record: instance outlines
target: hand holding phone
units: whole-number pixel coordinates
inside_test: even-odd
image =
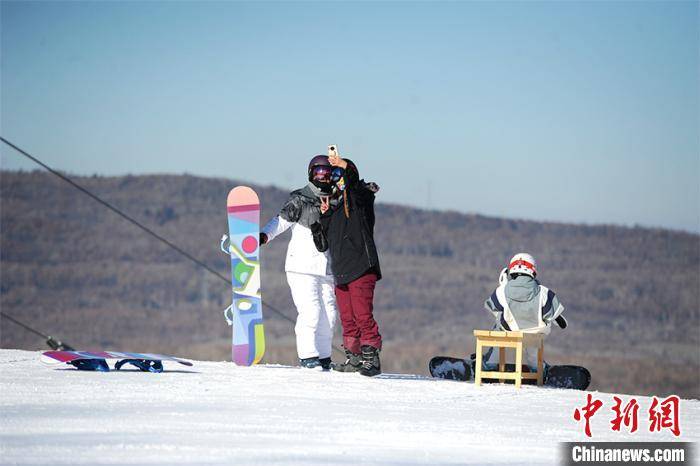
[[[338,157],[339,155],[339,153],[338,148],[336,144],[332,144],[328,146],[328,157]]]
[[[342,168],[346,168],[347,164],[339,155],[338,147],[335,143],[328,146],[328,153],[329,163],[333,166],[341,167]]]

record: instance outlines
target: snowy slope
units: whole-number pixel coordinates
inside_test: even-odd
[[[356,374],[326,373],[275,365],[242,368],[226,362],[196,362],[192,368],[166,362],[166,373],[153,374],[130,371],[103,373],[82,372],[63,366],[48,367],[40,363],[40,353],[14,350],[0,350],[0,464],[347,464],[557,464],[559,441],[584,441],[583,426],[573,420],[573,409],[584,405],[586,393],[554,389],[492,385],[477,388],[473,384],[430,379],[418,376],[385,374],[372,380]],[[612,394],[593,394],[606,403],[592,421],[593,440],[674,440],[670,432],[649,433],[645,414],[651,399],[637,396],[640,406],[640,430],[633,436],[610,431]],[[681,401],[681,440],[696,441],[700,438],[700,400]]]

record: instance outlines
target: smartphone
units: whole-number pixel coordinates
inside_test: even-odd
[[[328,156],[331,157],[338,157],[338,152],[339,154],[338,148],[336,144],[332,144],[328,146]]]

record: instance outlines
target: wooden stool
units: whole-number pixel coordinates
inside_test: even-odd
[[[536,379],[538,387],[543,385],[543,368],[544,334],[525,333],[521,331],[496,331],[474,330],[474,334],[476,338],[475,385],[480,386],[482,378],[497,379],[503,382],[507,379],[515,381],[515,387],[520,388],[522,379]],[[499,371],[482,371],[483,346],[490,347],[499,348]],[[537,373],[522,373],[523,347],[537,347]],[[505,372],[505,352],[505,348],[515,348],[515,372]]]

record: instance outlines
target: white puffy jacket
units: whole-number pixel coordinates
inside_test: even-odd
[[[269,242],[273,239],[290,228],[292,229],[291,238],[288,246],[285,264],[285,271],[322,276],[327,276],[332,275],[330,264],[330,257],[328,252],[319,252],[316,248],[310,228],[304,226],[299,223],[287,220],[278,215],[271,220],[263,227],[262,232],[266,234]]]

